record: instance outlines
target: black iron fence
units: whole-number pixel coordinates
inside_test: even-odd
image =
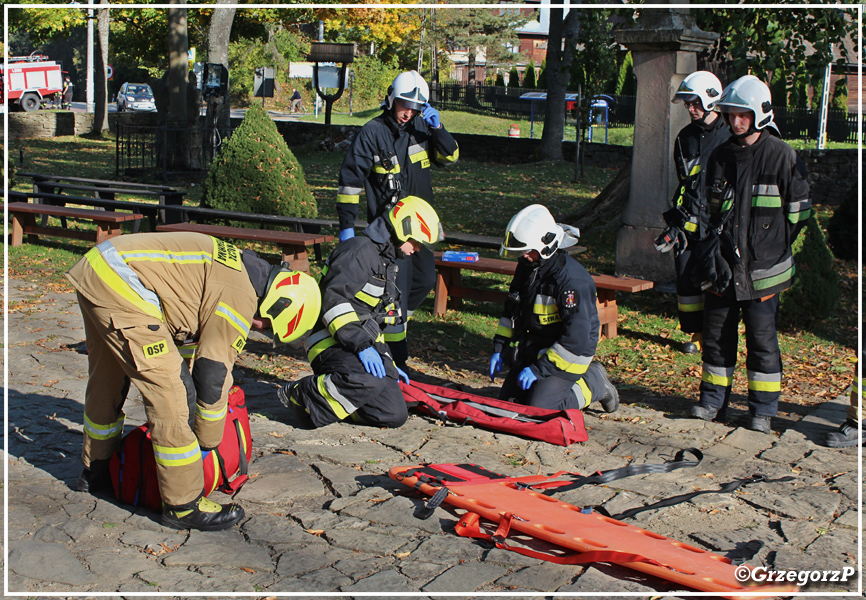
[[[546,100],[523,100],[519,97],[525,93],[544,91],[536,89],[512,87],[477,85],[472,88],[464,84],[433,84],[431,86],[431,99],[438,108],[448,110],[472,110],[480,113],[520,119],[527,118],[534,113],[535,120],[543,120]],[[775,121],[784,139],[813,140],[817,138],[819,115],[817,110],[798,108],[774,107]],[[827,137],[831,142],[857,142],[858,116],[841,110],[829,110],[827,121]],[[613,102],[608,105],[608,126],[613,128],[634,126],[636,110],[636,96],[611,95]],[[569,102],[567,107],[570,111],[573,107]],[[601,114],[596,108],[594,115]]]
[[[221,131],[211,128],[194,127],[190,128],[173,128],[166,125],[150,126],[125,124],[118,121],[116,143],[116,176],[127,175],[149,175],[161,178],[164,183],[173,177],[193,173],[206,173],[221,145],[232,131]]]

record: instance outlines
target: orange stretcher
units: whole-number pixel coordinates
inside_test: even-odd
[[[498,547],[563,564],[584,564],[592,562],[614,563],[700,591],[717,593],[722,597],[735,599],[774,596],[799,591],[796,585],[763,585],[738,579],[734,571],[750,568],[746,565],[733,565],[731,559],[564,502],[541,492],[562,472],[549,476],[508,477],[494,473],[476,465],[435,464],[392,468],[388,476],[433,497],[433,503],[437,498],[468,512],[460,517],[456,530],[461,535],[492,540]],[[506,539],[511,531],[545,541],[557,547],[553,552],[544,553],[506,544]],[[498,524],[493,535],[482,532],[482,519]]]

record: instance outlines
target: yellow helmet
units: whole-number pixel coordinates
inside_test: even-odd
[[[388,212],[387,216],[391,229],[401,243],[413,239],[426,246],[431,246],[444,239],[444,233],[438,215],[428,202],[418,197],[410,196],[397,202]]]
[[[271,270],[264,296],[259,306],[259,316],[270,319],[275,341],[286,343],[296,340],[308,332],[317,322],[321,307],[321,295],[317,282],[307,273],[292,271],[280,266],[273,266]]]

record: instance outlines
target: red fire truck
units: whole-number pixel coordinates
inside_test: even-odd
[[[8,99],[8,108],[30,112],[39,109],[43,100],[52,96],[62,91],[62,77],[61,66],[53,61],[49,61],[47,56],[39,54],[32,54],[28,56],[10,57],[8,61],[9,72],[5,74],[2,63],[0,66],[0,103],[5,104]]]

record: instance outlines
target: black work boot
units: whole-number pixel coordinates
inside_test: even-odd
[[[715,419],[718,412],[717,410],[710,407],[699,405],[701,404],[696,404],[691,407],[690,412],[692,416],[701,419],[705,421],[712,421]]]
[[[223,530],[231,527],[243,519],[245,515],[244,509],[235,503],[222,505],[203,497],[193,503],[180,507],[171,507],[165,506],[162,513],[162,524],[167,527],[178,529],[195,529],[205,531],[212,531]]]
[[[771,426],[771,417],[767,416],[756,416],[751,417],[749,429],[763,433],[768,434],[772,433]]]
[[[619,406],[619,396],[617,390],[608,377],[606,370],[600,362],[596,361],[591,361],[590,368],[597,371],[603,382],[604,394],[599,400],[604,411],[608,413],[616,412]]]
[[[310,416],[302,400],[299,399],[296,392],[299,382],[289,382],[277,389],[277,394],[278,398],[285,407],[292,410],[296,421],[300,424],[306,426],[310,426],[313,424]]]
[[[85,467],[79,477],[77,484],[77,490],[81,492],[94,494],[112,488],[112,484],[109,467],[110,459],[101,459],[99,460],[92,460],[89,467]]]
[[[862,423],[858,424],[855,420],[848,419],[840,426],[838,430],[826,434],[824,441],[825,445],[832,448],[842,448],[853,447],[857,445],[859,441],[859,434]]]

